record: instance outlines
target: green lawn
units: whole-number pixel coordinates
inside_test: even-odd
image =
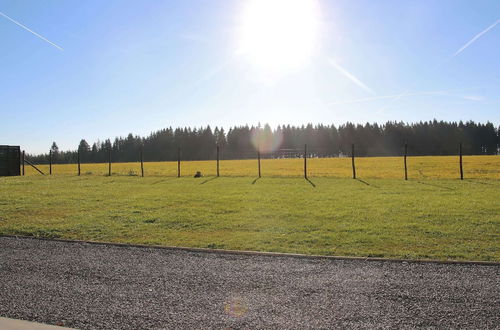
[[[368,179],[364,181],[334,178],[313,178],[311,183],[301,178],[263,178],[256,181],[252,178],[161,178],[83,176],[33,177],[0,178],[0,233],[59,238],[180,246],[303,253],[310,254],[467,260],[499,260],[500,180],[463,180],[448,179],[422,180]]]

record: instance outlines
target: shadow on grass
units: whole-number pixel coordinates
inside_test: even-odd
[[[450,190],[451,191],[455,190],[455,189],[448,187],[439,185],[426,182],[418,181],[416,181],[417,183],[430,186],[446,190]]]
[[[204,180],[206,181],[201,182],[200,185],[203,184],[207,183],[214,180],[218,178],[217,176],[211,178]]]
[[[489,185],[496,186],[496,184],[490,183],[479,181],[477,180],[479,179],[464,179],[464,181],[465,181],[478,184]]]
[[[371,187],[378,188],[379,188],[378,186],[371,184],[365,181],[358,178],[355,179],[355,180],[364,184]]]
[[[168,181],[170,181],[173,179],[171,178],[165,178],[167,179],[162,179],[151,183],[151,185],[153,185]]]
[[[308,178],[305,178],[306,181],[309,182],[315,189],[316,185]]]
[[[252,185],[256,183],[260,178],[259,176],[258,179],[257,177],[254,181],[253,179]]]

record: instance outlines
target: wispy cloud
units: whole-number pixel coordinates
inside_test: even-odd
[[[500,23],[500,19],[494,23],[484,30],[476,35],[469,41],[458,50],[454,53],[453,57],[454,57],[461,53],[478,39],[492,29],[497,25]]]
[[[351,73],[337,63],[333,60],[329,58],[328,60],[329,64],[339,71],[341,73],[350,80],[358,86],[367,92],[373,95],[376,95],[376,93],[364,83]]]
[[[427,92],[421,92],[407,93],[392,95],[388,95],[372,97],[356,99],[346,101],[336,102],[330,103],[330,105],[340,105],[344,104],[361,103],[379,100],[388,99],[398,99],[404,96],[408,96],[429,95],[435,95],[442,94],[447,91],[429,91]]]
[[[0,15],[29,32],[33,34],[46,42],[62,51],[64,51],[64,49],[46,38],[32,30],[26,26],[19,22],[13,19],[5,14],[1,12],[0,11]]]
[[[210,41],[206,38],[200,35],[191,33],[182,33],[178,35],[180,36],[179,37],[185,40],[202,43],[206,44],[210,44]]]
[[[483,96],[475,95],[466,95],[464,96],[460,96],[464,99],[472,101],[483,101],[484,99],[484,97]]]
[[[433,95],[450,96],[456,97],[472,101],[481,101],[485,99],[481,96],[477,95],[464,95],[458,94],[455,92],[475,90],[479,87],[473,87],[475,88],[454,89],[430,91],[412,92],[406,91],[402,94],[388,95],[379,96],[364,98],[350,100],[330,103],[329,105],[341,105],[358,103],[362,103],[380,100],[389,99],[393,99],[387,104],[390,104],[404,97],[413,96]]]
[[[203,83],[212,79],[213,78],[225,69],[232,61],[232,59],[229,59],[212,68],[198,79],[193,85],[193,87],[197,86]]]

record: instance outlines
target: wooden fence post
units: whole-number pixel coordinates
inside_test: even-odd
[[[108,147],[108,176],[111,176],[111,149],[112,148]]]
[[[181,174],[181,149],[182,148],[178,147],[178,178],[180,178]]]
[[[459,157],[460,173],[460,179],[463,180],[463,171],[462,154],[462,144],[460,141],[459,146]]]
[[[25,152],[23,149],[22,154],[22,175],[25,176]]]
[[[404,150],[404,166],[405,176],[405,180],[408,180],[407,171],[407,143],[405,143]]]
[[[261,163],[260,150],[260,146],[257,151],[258,165],[258,177],[261,178]]]
[[[78,176],[80,176],[81,172],[80,157],[80,151],[79,149],[77,154],[78,170]]]
[[[220,175],[219,170],[219,147],[217,144],[217,177],[221,176]]]
[[[352,147],[351,153],[352,163],[353,179],[356,179],[356,175],[355,162],[355,146],[353,142]]]
[[[52,150],[49,150],[49,175],[52,175]]]
[[[143,158],[143,151],[142,146],[140,150],[140,154],[141,170],[141,177],[144,177],[144,173]]]
[[[307,179],[307,144],[305,144],[304,147],[304,178]]]

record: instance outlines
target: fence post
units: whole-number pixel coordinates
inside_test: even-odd
[[[108,176],[111,176],[111,149],[112,148],[108,147]]]
[[[404,150],[404,164],[405,176],[405,180],[408,180],[407,171],[407,143],[405,143]]]
[[[304,147],[304,178],[307,179],[307,144],[305,144]]]
[[[49,175],[52,175],[52,150],[49,150]]]
[[[261,166],[260,151],[260,146],[259,146],[257,151],[258,165],[258,177],[261,178]]]
[[[23,149],[22,154],[22,175],[25,176],[25,152]]]
[[[462,154],[462,144],[460,141],[459,146],[459,156],[460,172],[460,179],[463,180],[463,171]]]
[[[142,146],[140,150],[140,154],[141,170],[141,177],[144,177],[144,173],[143,158],[143,151]]]
[[[182,148],[178,147],[178,178],[180,178],[181,174],[181,149]]]
[[[219,171],[219,145],[217,145],[217,177],[219,177],[220,176]]]
[[[80,151],[79,149],[77,154],[78,170],[78,176],[80,176],[81,172],[80,157]]]
[[[351,153],[352,163],[353,179],[356,179],[356,175],[355,162],[355,146],[353,142],[352,147]]]

